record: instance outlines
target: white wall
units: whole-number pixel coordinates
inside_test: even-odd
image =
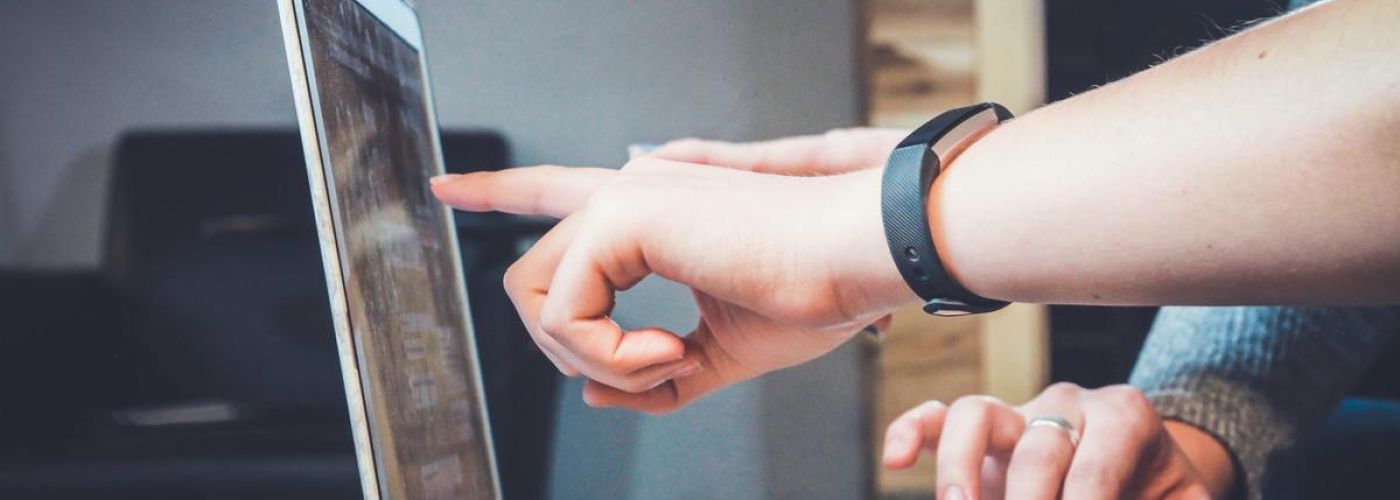
[[[623,160],[625,144],[689,135],[734,139],[776,136],[854,124],[858,119],[855,41],[857,13],[852,0],[502,1],[420,0],[442,124],[494,128],[507,134],[520,161],[616,166]],[[0,3],[0,202],[0,265],[59,268],[96,267],[110,148],[120,131],[135,127],[216,126],[292,126],[294,120],[274,2],[215,0],[13,0]],[[726,391],[663,419],[583,408],[572,382],[562,397],[553,486],[556,498],[858,498],[864,494],[866,470],[855,352],[849,347],[819,362]],[[688,331],[695,314],[683,289],[663,282],[649,282],[626,297],[618,315],[624,323],[651,323]]]

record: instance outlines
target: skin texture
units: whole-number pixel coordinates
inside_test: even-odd
[[[1379,304],[1400,300],[1400,124],[1400,2],[1331,1],[1246,31],[1135,76],[1031,113],[991,131],[951,162],[931,193],[928,216],[945,264],[966,288],[988,297],[1029,302],[1119,304]],[[563,221],[511,268],[504,283],[533,339],[563,373],[588,377],[584,398],[591,404],[666,413],[721,387],[818,357],[897,307],[918,300],[903,283],[886,250],[880,219],[878,169],[899,131],[858,130],[754,144],[679,142],[617,170],[545,166],[434,179],[433,190],[444,202],[461,209],[553,216]],[[615,295],[653,273],[691,287],[701,312],[701,323],[686,336],[650,327],[625,332],[609,318]],[[1076,453],[1110,451],[1119,444],[1087,437]]]
[[[1193,458],[1209,462],[1217,457],[1188,455],[1185,447],[1214,446],[1225,461],[1223,472],[1230,473],[1228,457],[1214,440],[1196,441],[1202,433],[1177,426],[1167,427],[1138,390],[1124,385],[1087,390],[1069,383],[1054,384],[1025,405],[1014,407],[987,396],[966,396],[948,405],[933,400],[904,413],[890,424],[886,433],[883,460],[885,467],[898,470],[915,464],[922,450],[937,456],[939,498],[1053,500],[1058,498],[1103,499],[1211,498],[1224,496],[1230,485],[1229,477],[1220,477],[1221,468],[1203,473],[1194,465]],[[1055,427],[1025,425],[1036,416],[1057,416],[1067,420],[1079,434],[1077,446],[1066,431]]]
[[[1236,485],[1236,479],[1239,472],[1236,468],[1226,447],[1212,435],[1190,424],[1174,421],[1165,421],[1163,425],[1175,444],[1186,456],[1195,469],[1200,475],[1202,483],[1211,494],[1212,498],[1227,498]]]
[[[954,276],[967,288],[986,296],[1025,302],[1108,304],[1375,304],[1400,302],[1400,149],[1400,3],[1359,0],[1327,2],[1256,27],[1113,84],[1046,107],[1012,121],[972,145],[936,182],[929,215]]]
[[[953,276],[971,291],[993,298],[1035,302],[1120,304],[1391,303],[1400,297],[1400,140],[1400,30],[1400,4],[1393,2],[1329,2],[1259,26],[1135,76],[1024,116],[990,132],[951,162],[936,184],[928,204],[937,246]],[[709,380],[695,391],[672,391],[671,402],[687,401],[719,386],[813,358],[896,307],[914,300],[887,255],[878,213],[879,171],[858,169],[879,164],[896,134],[879,131],[857,131],[706,151],[695,143],[673,144],[620,170],[539,167],[439,179],[433,190],[447,203],[466,210],[494,210],[563,217],[565,222],[515,266],[506,284],[536,340],[565,373],[588,375],[594,401],[661,411],[675,408],[650,397],[645,404],[622,396],[669,388],[663,382],[683,372]],[[626,335],[607,317],[615,294],[651,272],[693,287],[705,320],[696,328],[705,348],[687,358],[685,344],[675,333],[646,328]],[[730,169],[698,168],[706,163],[731,163]]]

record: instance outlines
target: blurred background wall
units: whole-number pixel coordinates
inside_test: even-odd
[[[857,64],[859,12],[850,0],[695,0],[679,2],[563,1],[508,2],[420,0],[440,117],[444,126],[488,128],[504,132],[520,162],[618,166],[627,144],[690,135],[732,139],[770,137],[856,124],[860,119]],[[122,131],[134,128],[292,127],[295,120],[274,3],[215,0],[17,0],[0,6],[0,166],[0,267],[84,269],[97,267],[112,143]],[[548,479],[557,498],[856,498],[868,488],[866,428],[862,419],[858,352],[851,345],[820,361],[723,392],[666,418],[583,409],[573,381],[561,395],[554,470]],[[617,316],[624,323],[651,323],[686,331],[695,315],[682,288],[650,281],[626,296]]]

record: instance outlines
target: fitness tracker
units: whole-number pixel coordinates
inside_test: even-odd
[[[890,155],[883,174],[882,189],[882,217],[888,248],[904,281],[925,302],[924,311],[937,316],[957,316],[995,311],[1006,306],[1008,302],[981,297],[968,291],[949,276],[934,245],[928,221],[926,203],[931,186],[941,170],[943,160],[960,151],[980,132],[1012,117],[1011,113],[999,104],[987,102],[945,112],[918,128],[901,142]]]

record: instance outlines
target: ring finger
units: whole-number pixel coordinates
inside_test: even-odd
[[[1075,448],[1069,436],[1064,430],[1048,425],[1027,426],[1024,434],[1016,446],[1007,470],[1007,498],[1040,500],[1041,499],[1052,500],[1058,497],[1065,476],[1073,459]]]
[[[1050,387],[1033,401],[1020,410],[1028,423],[1013,452],[1007,471],[1007,498],[1024,499],[1054,499],[1058,497],[1064,480],[1074,456],[1076,446],[1074,433],[1083,426],[1084,419],[1078,401],[1082,389],[1067,384]],[[1059,418],[1071,429],[1063,428],[1052,421],[1037,425],[1034,421],[1039,417]]]

